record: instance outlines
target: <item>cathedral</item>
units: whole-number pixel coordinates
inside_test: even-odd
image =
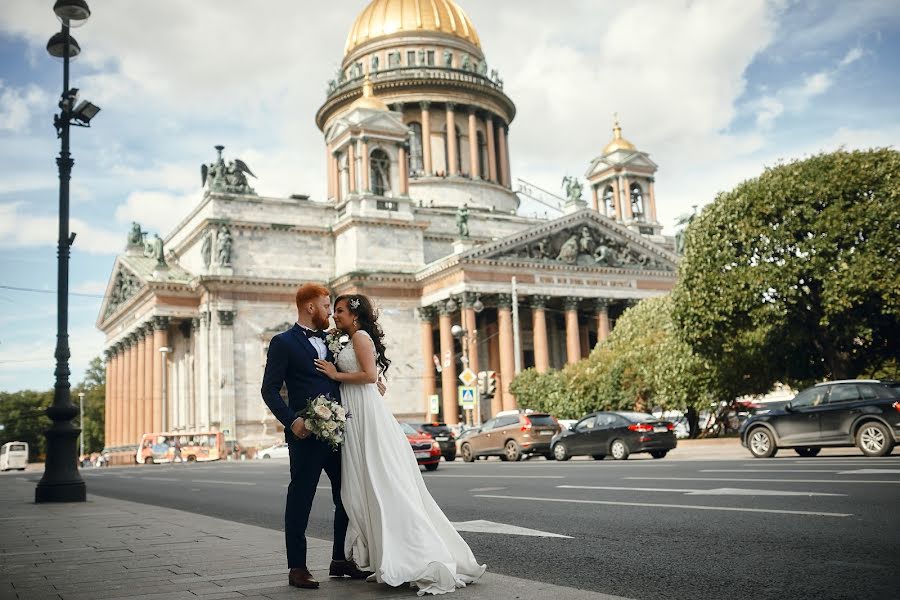
[[[350,27],[342,62],[314,119],[322,133],[326,158],[327,198],[263,197],[249,185],[250,167],[238,159],[227,160],[220,145],[217,160],[203,167],[204,199],[168,234],[151,238],[134,223],[123,252],[116,258],[97,324],[106,336],[106,447],[117,463],[130,460],[143,432],[218,431],[245,447],[268,445],[282,438],[281,428],[260,398],[260,386],[269,340],[295,321],[294,293],[301,282],[320,282],[337,294],[366,293],[379,309],[389,358],[387,403],[398,418],[477,422],[518,405],[508,386],[518,371],[531,367],[544,372],[579,360],[608,335],[621,311],[641,299],[667,293],[675,284],[678,257],[657,219],[653,160],[624,137],[617,122],[603,151],[589,162],[584,179],[566,178],[565,196],[556,198],[512,177],[509,155],[514,152],[516,108],[496,68],[489,67],[474,25],[455,0],[372,0]],[[522,196],[559,201],[559,214],[552,218],[525,217],[518,212]],[[479,372],[485,389],[469,394]]]

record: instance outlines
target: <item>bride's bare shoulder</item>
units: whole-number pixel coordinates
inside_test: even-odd
[[[370,342],[373,340],[367,331],[361,329],[356,331],[353,335],[351,339],[354,341],[359,341],[364,340]]]

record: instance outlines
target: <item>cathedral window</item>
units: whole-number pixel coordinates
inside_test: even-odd
[[[384,196],[390,192],[390,159],[386,152],[380,149],[375,149],[370,155],[370,178],[372,187],[372,191],[375,195]]]
[[[408,67],[412,67],[416,66],[416,52],[411,50],[412,51],[407,51],[407,65]]]
[[[479,171],[481,178],[485,180],[489,178],[488,171],[488,153],[487,145],[484,133],[479,130],[476,135],[477,139]]]
[[[433,50],[429,50],[428,52],[427,50],[427,65],[430,66],[434,66],[435,64],[435,53]]]
[[[640,185],[635,183],[630,186],[630,199],[632,211],[634,218],[641,220],[643,220],[644,212],[644,203],[642,189]]]
[[[411,130],[410,141],[409,164],[409,172],[411,176],[415,176],[419,175],[424,171],[423,156],[423,145],[422,128],[419,122],[410,122],[409,126]]]
[[[607,186],[603,193],[603,200],[607,216],[615,215],[616,211],[615,206],[615,198],[614,191],[612,186]]]

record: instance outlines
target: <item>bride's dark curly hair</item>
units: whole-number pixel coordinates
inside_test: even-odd
[[[357,294],[340,295],[334,302],[335,307],[342,301],[346,301],[347,310],[357,318],[359,329],[367,332],[373,341],[377,355],[376,361],[381,375],[385,374],[392,361],[385,356],[385,346],[383,342],[384,334],[378,322],[378,313],[373,307],[371,302],[365,295]]]

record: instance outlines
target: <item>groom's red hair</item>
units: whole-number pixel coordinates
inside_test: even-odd
[[[296,293],[296,304],[299,312],[301,310],[303,305],[322,296],[330,296],[330,291],[325,286],[318,284],[308,283],[301,286]]]

